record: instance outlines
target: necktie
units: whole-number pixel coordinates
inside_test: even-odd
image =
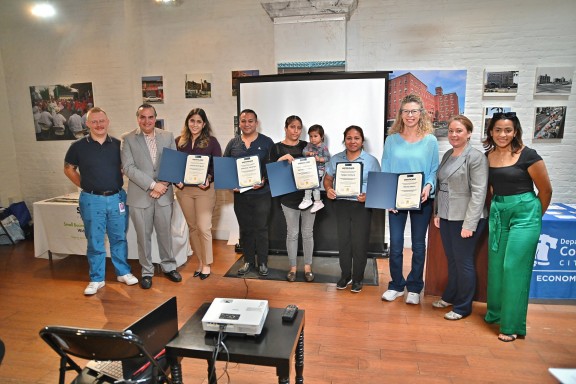
[[[157,151],[155,136],[153,135],[145,135],[145,139],[152,159],[153,164],[155,164],[156,163]]]

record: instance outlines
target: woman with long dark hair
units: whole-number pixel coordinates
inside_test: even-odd
[[[204,110],[200,108],[195,108],[190,111],[185,119],[181,134],[175,139],[177,150],[192,155],[204,155],[210,157],[207,179],[203,183],[196,185],[184,185],[182,189],[176,191],[177,198],[188,225],[190,243],[194,254],[198,259],[199,263],[193,277],[198,277],[202,280],[209,278],[213,261],[212,236],[212,217],[216,201],[216,194],[212,183],[214,176],[213,157],[222,155],[221,147],[217,140],[212,134],[211,126]]]
[[[493,194],[490,209],[489,224],[488,275],[487,306],[486,323],[500,323],[499,341],[510,342],[526,335],[526,322],[530,284],[534,259],[542,225],[542,217],[551,202],[552,188],[544,161],[534,150],[525,146],[522,140],[522,128],[515,111],[506,113],[494,113],[489,123],[487,137],[483,143],[487,153],[489,164],[489,184]],[[533,190],[536,186],[538,193]]]

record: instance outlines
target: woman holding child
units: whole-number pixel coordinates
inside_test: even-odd
[[[286,277],[289,282],[296,281],[297,263],[298,240],[300,229],[300,218],[302,222],[302,237],[304,260],[304,272],[305,281],[310,282],[314,280],[314,275],[311,268],[314,243],[313,234],[313,230],[315,215],[308,209],[301,210],[299,206],[304,197],[304,191],[298,191],[280,196],[281,207],[285,217],[287,228],[286,246],[290,265],[290,269]],[[287,118],[285,122],[285,138],[281,141],[273,145],[270,151],[270,162],[281,161],[285,160],[291,163],[296,158],[303,157],[303,151],[307,144],[305,141],[300,140],[302,129],[302,121],[299,116],[292,115]]]

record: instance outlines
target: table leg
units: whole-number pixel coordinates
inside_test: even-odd
[[[281,384],[289,384],[289,377],[279,377],[278,379],[278,383]]]
[[[217,384],[217,376],[215,364],[211,359],[209,359],[207,360],[208,366],[208,380],[209,384]]]
[[[182,372],[181,363],[177,360],[179,359],[175,359],[170,362],[171,375],[172,381],[173,384],[183,384],[182,377]]]
[[[303,382],[304,355],[304,329],[302,329],[299,338],[296,350],[295,363],[296,378],[295,382],[298,384],[302,384]]]

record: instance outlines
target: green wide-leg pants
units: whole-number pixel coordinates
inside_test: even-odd
[[[507,334],[526,335],[526,321],[529,293],[533,264],[542,224],[542,214],[540,201],[532,191],[524,194],[505,196],[494,196],[491,204],[489,222],[489,233],[487,307],[486,323],[500,323],[500,333]]]

